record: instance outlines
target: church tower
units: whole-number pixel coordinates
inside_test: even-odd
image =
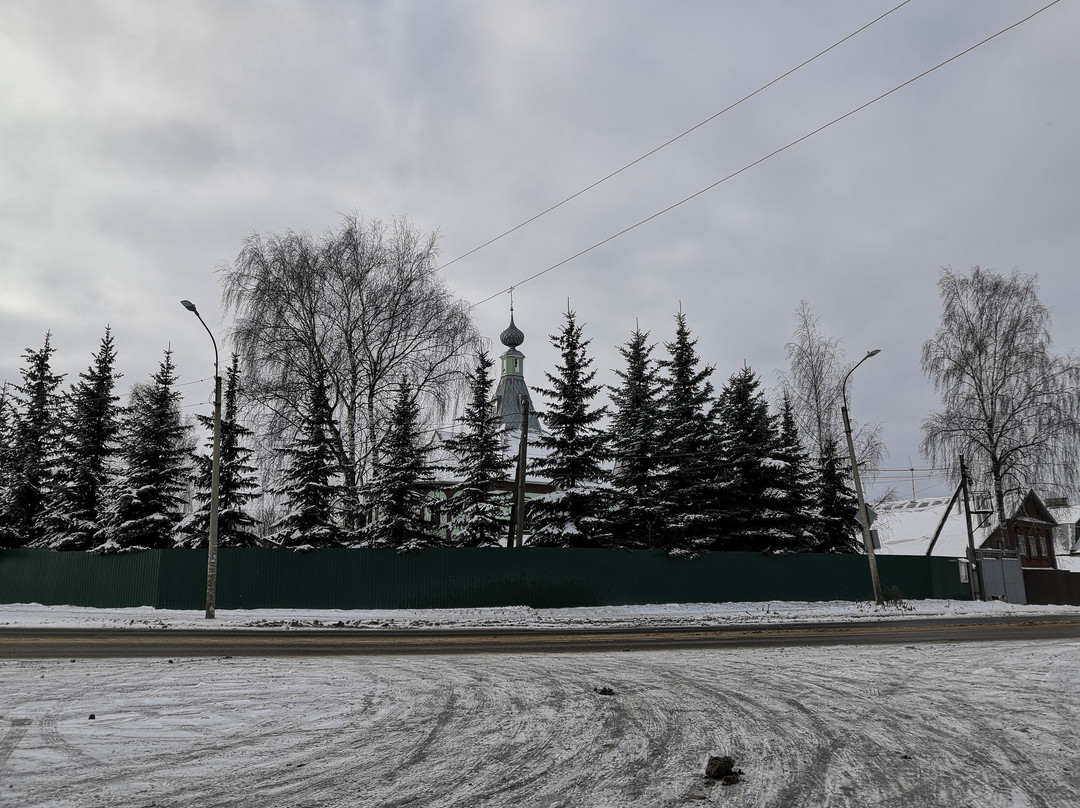
[[[523,373],[524,355],[516,349],[524,342],[524,333],[514,324],[513,309],[511,305],[510,324],[500,335],[500,340],[507,349],[500,357],[501,372],[495,395],[496,412],[508,429],[519,430],[521,423],[521,409],[520,400],[523,395],[529,403],[529,417],[528,426],[530,435],[540,434],[541,429]]]

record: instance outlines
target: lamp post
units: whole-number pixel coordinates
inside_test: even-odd
[[[181,304],[198,318],[210,337],[214,348],[214,413],[213,420],[214,428],[212,458],[210,513],[205,619],[215,619],[216,608],[219,496],[221,425],[221,378],[219,372],[219,360],[217,344],[212,333],[192,302],[188,300],[182,300]]]
[[[880,349],[872,349],[844,375],[841,387],[843,404],[841,410],[857,499],[859,517],[865,549],[868,561],[876,604],[881,606],[884,602],[873,544],[870,532],[864,497],[855,452],[847,404],[846,391],[847,382],[853,371],[866,360],[880,353]]]

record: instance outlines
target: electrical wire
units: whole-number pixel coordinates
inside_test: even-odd
[[[588,247],[469,306],[470,310],[494,299],[513,289],[538,278],[638,228],[683,205],[773,157],[784,152],[906,87],[1030,20],[1060,2],[1061,0],[1051,2],[1027,16],[930,68],[804,135],[773,151],[692,194]]]
[[[500,240],[573,200],[646,159],[745,102],[836,48],[909,3],[912,0],[905,0],[898,5],[799,64],[745,96],[633,160],[551,206],[472,249],[437,267],[436,271],[444,269]]]

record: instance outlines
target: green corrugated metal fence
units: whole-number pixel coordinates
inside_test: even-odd
[[[865,556],[812,554],[777,556],[754,553],[709,553],[694,559],[674,559],[659,551],[581,550],[540,548],[434,549],[404,555],[391,550],[323,549],[304,553],[266,549],[225,549],[220,552],[217,607],[223,609],[288,608],[450,608],[519,605],[547,608],[606,605],[784,600],[799,601],[872,600],[872,591]],[[0,552],[0,603],[38,603],[107,607],[148,606],[177,609],[202,609],[205,597],[206,551],[192,550],[149,551],[105,556],[37,550],[4,550]],[[908,599],[940,598],[970,599],[969,585],[961,582],[956,559],[878,556],[884,591]]]

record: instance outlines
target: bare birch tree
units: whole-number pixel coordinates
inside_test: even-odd
[[[1005,495],[1054,484],[1073,488],[1078,482],[1077,465],[1080,457],[1080,362],[1074,354],[1059,356],[1051,353],[1050,312],[1038,299],[1037,278],[1014,270],[1008,277],[976,266],[966,276],[945,268],[938,279],[943,311],[936,335],[923,344],[922,366],[942,398],[943,409],[931,413],[923,422],[923,449],[934,464],[941,462],[959,480],[959,456],[963,453],[974,476],[993,491],[998,518],[1005,522]]]
[[[796,325],[792,340],[785,345],[791,368],[789,374],[780,373],[780,388],[789,397],[798,432],[812,458],[821,459],[827,445],[843,445],[844,439],[841,412],[843,378],[849,368],[840,339],[829,339],[821,332],[818,319],[812,312],[808,302],[804,300],[796,312]],[[853,439],[864,476],[872,479],[884,456],[884,447],[881,441],[881,425],[875,422],[864,422],[853,427]]]
[[[231,336],[248,380],[248,396],[261,410],[264,434],[273,442],[285,438],[298,426],[305,394],[320,375],[325,378],[334,415],[333,440],[345,481],[346,497],[355,513],[359,492],[378,456],[394,394],[404,378],[427,419],[442,418],[463,389],[470,359],[480,343],[466,304],[452,295],[436,273],[437,236],[423,233],[402,218],[387,224],[345,216],[340,226],[316,239],[306,233],[251,235],[234,262],[222,268],[223,302],[235,317]]]

